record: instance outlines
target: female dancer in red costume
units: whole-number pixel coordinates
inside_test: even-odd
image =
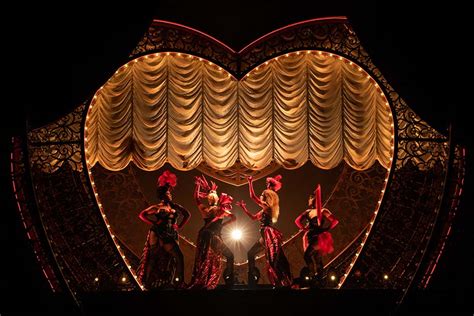
[[[320,282],[323,268],[322,256],[326,254],[331,253],[334,249],[332,235],[328,230],[333,229],[339,222],[329,210],[322,207],[321,198],[321,186],[318,184],[314,195],[310,195],[308,201],[308,209],[298,216],[295,221],[298,228],[305,231],[303,238],[304,259],[309,273],[310,282],[313,286]],[[325,225],[325,220],[329,221],[329,225]]]
[[[177,183],[177,176],[168,171],[164,171],[158,178],[157,196],[159,200],[158,204],[152,205],[141,212],[139,218],[144,222],[152,225],[149,231],[138,270],[138,279],[145,289],[151,289],[172,286],[176,288],[182,288],[184,279],[184,268],[183,255],[178,244],[178,229],[182,228],[190,218],[190,214],[186,209],[172,201],[171,189],[175,187]],[[180,223],[176,225],[179,214],[182,216]]]
[[[194,196],[200,212],[204,220],[204,225],[200,230],[198,234],[197,246],[194,267],[190,289],[214,289],[218,284],[221,273],[221,259],[223,255],[226,259],[227,263],[224,273],[224,280],[227,286],[232,286],[234,282],[233,266],[234,264],[234,256],[231,250],[226,246],[221,237],[221,228],[236,220],[236,216],[229,211],[232,209],[232,197],[222,192],[220,198],[217,196],[217,185],[211,181],[211,186],[203,175],[202,177],[196,177]],[[206,207],[201,201],[202,198],[207,198],[208,204]],[[231,217],[226,222],[222,222],[225,217]],[[205,192],[200,192],[202,188]]]
[[[259,273],[255,265],[255,256],[263,249],[265,249],[269,279],[272,285],[278,287],[287,287],[291,286],[292,280],[289,264],[282,248],[282,233],[271,225],[277,222],[279,211],[279,198],[277,192],[281,187],[281,176],[279,175],[274,178],[268,177],[266,181],[266,189],[262,193],[259,199],[254,192],[252,181],[252,177],[248,177],[250,196],[262,209],[258,213],[254,214],[250,213],[247,209],[244,201],[238,202],[237,203],[251,219],[260,221],[260,231],[261,237],[251,248],[248,252],[248,265],[249,269],[248,280],[249,287],[255,286]]]

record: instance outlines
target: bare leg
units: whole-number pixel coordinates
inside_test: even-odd
[[[234,284],[234,255],[233,253],[220,237],[219,237],[215,239],[216,244],[215,245],[215,246],[218,251],[222,253],[222,254],[226,259],[226,268],[223,274],[226,285],[231,286]]]
[[[174,240],[170,243],[164,244],[164,248],[176,261],[176,273],[175,273],[173,282],[174,284],[179,286],[183,283],[184,279],[184,258],[182,253],[178,245]]]

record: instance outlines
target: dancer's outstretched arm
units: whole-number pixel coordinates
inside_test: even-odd
[[[261,213],[262,215],[263,210],[262,210],[255,214],[252,214],[246,207],[246,205],[244,201],[239,201],[241,202],[236,202],[236,205],[241,207],[246,214],[248,216],[253,220],[259,220],[261,217]]]
[[[234,214],[227,210],[223,210],[221,214],[220,215],[213,218],[211,222],[214,222],[218,220],[226,217],[230,217],[230,219],[223,223],[222,226],[225,226],[237,220],[236,216]]]

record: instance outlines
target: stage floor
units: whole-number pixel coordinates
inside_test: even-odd
[[[297,290],[275,290],[262,286],[251,291],[246,288],[220,289],[210,291],[168,290],[141,292],[116,292],[82,293],[81,309],[77,307],[69,298],[63,295],[42,296],[40,304],[30,304],[26,302],[17,305],[12,301],[5,305],[5,314],[64,315],[196,315],[202,316],[219,315],[225,316],[232,315],[313,315],[372,315],[472,315],[472,302],[467,303],[467,298],[454,291],[421,291],[409,294],[400,306],[395,305],[394,300],[401,293],[390,290],[323,290],[319,289]]]

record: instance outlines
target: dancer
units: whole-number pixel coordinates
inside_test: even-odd
[[[288,261],[282,249],[282,233],[271,225],[277,222],[279,211],[279,198],[277,192],[281,187],[281,176],[279,175],[274,178],[268,177],[266,181],[267,187],[262,193],[259,199],[254,193],[252,177],[248,177],[250,196],[262,209],[256,215],[249,212],[244,201],[237,202],[236,204],[241,207],[246,214],[253,220],[260,220],[260,231],[261,237],[251,248],[248,252],[248,265],[249,269],[248,276],[248,283],[250,287],[254,287],[258,278],[259,273],[255,265],[255,256],[264,248],[267,262],[267,270],[269,279],[272,285],[276,287],[287,287],[291,286],[292,281],[290,269]]]
[[[328,209],[322,207],[321,198],[321,186],[318,184],[314,195],[310,195],[308,199],[308,209],[301,214],[296,218],[295,223],[300,230],[304,230],[305,232],[303,239],[304,258],[309,275],[310,283],[313,286],[318,286],[321,280],[323,267],[322,256],[329,253],[334,252],[332,235],[329,230],[334,228],[339,222]],[[325,225],[326,220],[329,221],[329,225]]]
[[[137,274],[140,282],[146,290],[171,286],[176,288],[180,288],[184,287],[184,268],[183,255],[178,244],[178,230],[182,228],[190,218],[190,214],[186,209],[172,201],[171,189],[175,187],[177,183],[177,176],[169,171],[165,171],[158,178],[157,196],[159,200],[158,204],[152,205],[141,212],[139,218],[144,222],[152,225],[148,233]],[[182,216],[180,223],[176,225],[179,214]]]
[[[236,216],[229,211],[232,209],[232,197],[222,192],[220,198],[217,196],[217,185],[211,181],[211,186],[203,175],[202,177],[196,177],[194,196],[200,212],[204,220],[204,225],[199,231],[198,236],[194,267],[190,289],[214,289],[218,284],[221,273],[221,259],[223,255],[226,259],[226,268],[224,272],[224,279],[226,286],[231,287],[234,282],[234,275],[233,271],[234,265],[234,256],[231,250],[226,246],[221,237],[221,228],[236,220]],[[207,198],[208,204],[206,207],[201,201],[202,198]],[[230,217],[228,221],[223,222],[224,217]],[[202,188],[205,192],[200,192]]]

